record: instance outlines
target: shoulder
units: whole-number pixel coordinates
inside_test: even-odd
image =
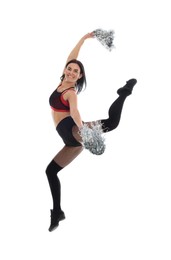
[[[66,100],[77,99],[77,93],[75,89],[73,88],[66,90],[62,93],[63,96]]]
[[[61,92],[64,94],[70,94],[68,95],[72,94],[77,95],[77,92],[75,88],[74,87],[67,89]]]

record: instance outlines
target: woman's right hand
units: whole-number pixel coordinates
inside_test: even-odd
[[[81,38],[85,40],[87,40],[85,39],[92,38],[94,37],[94,33],[92,32],[90,33],[88,33]]]

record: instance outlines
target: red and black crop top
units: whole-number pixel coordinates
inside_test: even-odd
[[[49,99],[49,103],[51,107],[54,111],[63,112],[68,112],[70,110],[69,106],[69,102],[67,101],[63,98],[63,94],[64,94],[69,90],[74,90],[75,92],[75,88],[73,87],[67,89],[62,92],[58,92],[57,89],[52,93]]]

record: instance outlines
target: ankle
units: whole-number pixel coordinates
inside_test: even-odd
[[[133,88],[137,82],[137,80],[135,79],[131,79],[127,81],[125,85],[117,90],[117,92],[119,95],[123,95],[127,96],[132,94],[132,92]]]

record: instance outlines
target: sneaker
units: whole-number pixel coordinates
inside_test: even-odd
[[[58,227],[59,223],[59,221],[61,221],[65,219],[65,215],[63,211],[57,212],[53,210],[51,210],[51,223],[49,229],[50,232],[54,230]]]

